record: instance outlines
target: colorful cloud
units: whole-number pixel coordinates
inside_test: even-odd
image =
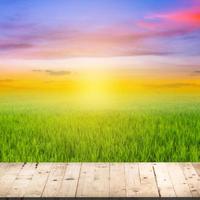
[[[0,70],[1,74],[0,81],[3,86],[18,88],[26,88],[30,85],[33,88],[41,87],[43,83],[52,87],[63,87],[75,84],[65,82],[67,78],[71,80],[81,78],[86,79],[85,76],[95,82],[96,77],[105,76],[107,79],[107,74],[114,76],[116,71],[124,71],[117,76],[125,79],[130,75],[132,80],[125,85],[129,85],[134,86],[136,80],[140,84],[156,79],[158,81],[166,78],[166,81],[162,83],[162,88],[166,87],[170,88],[196,87],[199,83],[198,79],[200,46],[200,4],[198,0],[176,0],[172,1],[166,0],[140,0],[136,1],[130,0],[105,0],[97,1],[83,0],[79,1],[69,0],[32,0],[28,1],[24,0],[16,1],[12,4],[6,0],[1,0],[0,9]],[[84,76],[76,78],[73,72],[79,69],[88,73],[79,74]],[[6,81],[7,77],[17,81],[18,83]],[[170,77],[174,79],[170,83],[166,82]],[[131,69],[131,73],[125,70],[128,68]],[[88,86],[92,85],[89,80]]]
[[[48,15],[43,22],[38,19],[43,18],[43,13],[36,11],[38,4],[33,9],[34,16],[28,20],[23,16],[12,18],[12,16],[4,20],[0,20],[0,27],[1,31],[0,38],[0,56],[4,58],[45,59],[59,59],[71,57],[96,57],[100,56],[107,57],[149,55],[166,55],[180,53],[189,53],[191,52],[180,51],[169,46],[169,38],[175,44],[177,37],[189,36],[192,32],[199,31],[200,25],[200,6],[195,6],[197,1],[190,1],[194,3],[187,8],[173,9],[173,3],[169,6],[168,11],[156,11],[154,8],[150,15],[144,8],[143,16],[137,16],[132,13],[128,14],[125,20],[122,16],[126,16],[125,9],[122,14],[118,11],[121,16],[120,20],[116,21],[114,16],[106,21],[102,15],[102,21],[96,23],[91,18],[92,16],[89,12],[83,23],[80,19],[77,22],[76,18],[81,16],[71,15],[72,21],[67,20],[68,16],[65,12],[57,24],[50,21]],[[132,6],[134,11],[134,3],[127,0],[124,5]],[[141,6],[145,7],[146,0],[141,0]],[[51,11],[53,4],[49,3],[49,9]],[[98,9],[98,3],[93,7],[93,9]],[[57,10],[61,9],[59,4],[57,4]],[[41,17],[37,18],[37,13]],[[117,10],[112,11],[116,14]],[[63,3],[64,7],[67,4]],[[62,24],[59,24],[61,20]]]

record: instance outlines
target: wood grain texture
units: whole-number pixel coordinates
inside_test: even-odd
[[[77,187],[79,179],[81,167],[81,164],[79,163],[69,163],[65,172],[63,180],[61,184],[61,186],[59,190],[59,196],[62,197],[75,197],[77,189]]]
[[[16,177],[13,183],[6,196],[9,197],[23,197],[26,192],[26,190],[28,186],[32,179],[34,172],[35,174],[36,168],[36,163],[29,163],[25,165],[24,166]]]
[[[140,193],[140,197],[159,197],[159,193],[156,181],[156,179],[153,168],[152,164],[148,163],[139,163],[139,168],[141,184],[142,185]]]
[[[158,189],[161,197],[176,197],[176,194],[168,172],[167,167],[165,163],[158,163],[154,165],[153,166],[157,182]]]
[[[65,171],[67,167],[67,164],[61,163],[57,164],[54,164],[51,169],[48,179],[43,192],[42,195],[42,197],[59,197],[59,192],[61,185],[62,182],[64,178]]]
[[[37,197],[70,197],[74,198],[79,197],[103,197],[125,197],[196,197],[200,197],[200,163],[0,163],[0,197]]]
[[[197,173],[200,179],[200,163],[192,163],[193,166]]]
[[[125,163],[125,172],[126,188],[126,196],[129,197],[139,197],[141,194],[141,187],[142,187],[140,178],[139,165],[138,163],[133,164],[127,163]]]
[[[4,174],[5,174],[9,167],[9,164],[7,163],[0,163],[0,180],[1,178]]]
[[[191,193],[188,185],[182,170],[179,164],[178,163],[174,163],[172,164],[168,164],[167,166],[168,172],[170,176],[175,192],[177,197],[192,197],[192,195]]]
[[[53,163],[39,163],[37,167],[36,172],[33,177],[32,180],[26,190],[25,197],[41,197],[46,184],[48,178],[51,170],[52,164]]]
[[[125,171],[125,167],[124,163],[111,163],[110,166],[110,197],[126,197],[126,188]]]
[[[76,197],[108,197],[109,195],[109,164],[107,163],[85,163],[83,164],[82,165],[81,170],[78,187]]]
[[[192,164],[190,163],[185,163],[180,165],[182,169],[185,176],[186,181],[190,189],[190,191],[193,197],[200,197],[200,180],[197,173],[194,168]]]
[[[0,179],[0,197],[6,197],[7,195],[7,194],[11,188],[13,183],[15,180],[17,176],[20,172],[23,169],[24,165],[23,163],[12,163],[14,164],[9,164],[8,169],[7,167],[6,171]]]

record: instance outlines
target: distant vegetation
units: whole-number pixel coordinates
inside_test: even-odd
[[[127,106],[116,109],[77,109],[73,108],[66,102],[45,102],[41,103],[35,100],[29,101],[22,99],[18,100],[11,98],[1,98],[0,107],[0,161],[200,161],[200,100],[190,97],[187,99],[180,98],[176,100],[161,100],[149,101],[145,98],[143,102],[133,102]]]

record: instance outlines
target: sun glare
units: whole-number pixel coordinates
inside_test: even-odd
[[[85,105],[90,107],[97,106],[99,107],[104,106],[109,104],[111,100],[111,96],[112,96],[109,90],[111,83],[110,84],[111,79],[111,75],[108,71],[107,73],[104,71],[97,69],[93,70],[92,70],[85,72],[81,75],[80,82],[81,91],[80,94],[80,101]]]

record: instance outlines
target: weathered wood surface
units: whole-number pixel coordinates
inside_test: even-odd
[[[0,197],[87,197],[166,197],[200,197],[200,163],[0,163]]]

